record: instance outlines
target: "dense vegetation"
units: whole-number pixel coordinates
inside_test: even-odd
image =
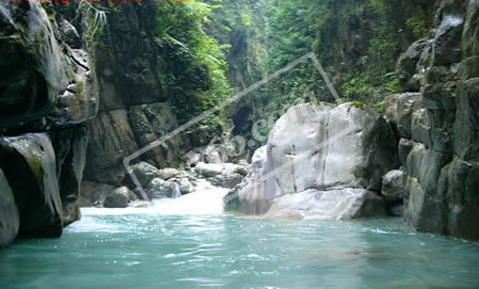
[[[227,65],[224,55],[225,47],[220,45],[216,39],[208,35],[203,28],[206,23],[210,22],[213,6],[196,0],[184,2],[178,1],[162,1],[158,3],[157,29],[156,33],[161,40],[166,52],[162,57],[161,63],[164,73],[163,78],[164,86],[168,88],[170,98],[179,115],[180,119],[186,120],[201,111],[212,107],[229,95],[229,86],[226,76]],[[217,122],[222,122],[218,117],[210,120]]]

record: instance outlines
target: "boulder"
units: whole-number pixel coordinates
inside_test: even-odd
[[[147,186],[154,178],[162,178],[160,177],[161,175],[159,169],[158,169],[154,166],[146,162],[140,162],[130,167],[131,168],[131,172],[138,180],[143,187]],[[133,181],[130,177],[130,175],[127,175],[126,180],[127,184],[132,187],[136,187]]]
[[[318,192],[348,189],[361,189],[379,192],[381,185],[381,179],[384,174],[398,165],[398,159],[395,139],[390,127],[382,117],[368,108],[362,109],[349,102],[337,106],[325,105],[316,105],[307,103],[294,106],[276,122],[269,135],[267,145],[255,152],[250,174],[237,192],[238,197],[231,200],[231,196],[226,200],[232,202],[232,207],[238,206],[241,211],[252,214],[266,214],[275,204],[277,200],[290,194],[296,194],[313,189]]]
[[[235,187],[241,183],[244,178],[244,176],[240,174],[234,173],[233,174],[219,175],[213,177],[208,179],[209,182],[214,185],[217,186],[231,189]]]
[[[389,202],[402,202],[404,196],[403,181],[403,171],[399,170],[392,170],[383,176],[382,183],[382,191],[381,193],[385,200]]]
[[[59,187],[55,154],[51,141],[48,135],[43,133],[27,134],[15,137],[6,137],[0,138],[0,165],[14,195],[15,201],[17,205],[21,221],[20,225],[19,234],[23,236],[38,237],[57,237],[61,235],[64,221],[62,198]]]
[[[12,242],[16,237],[18,233],[20,222],[20,220],[17,206],[15,202],[14,196],[9,184],[2,170],[0,168],[0,247],[5,246]]]
[[[106,208],[124,208],[128,207],[132,193],[127,187],[121,187],[113,190],[108,194],[104,201],[103,206]]]
[[[156,199],[167,198],[177,198],[181,196],[180,186],[177,182],[173,181],[166,181],[162,179],[158,178],[153,178],[146,188],[146,192],[150,200]]]
[[[179,189],[182,195],[188,194],[193,192],[194,190],[194,186],[190,181],[189,179],[185,178],[181,178],[174,181],[179,185]]]
[[[235,164],[229,163],[206,163],[200,162],[194,167],[194,171],[200,175],[207,178],[212,177],[219,175],[224,175],[238,173],[236,174],[247,175],[247,169],[243,166]]]

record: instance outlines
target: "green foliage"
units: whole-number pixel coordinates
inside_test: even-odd
[[[194,0],[185,2],[173,1],[162,1],[158,3],[157,20],[157,34],[164,44],[165,48],[165,55],[158,61],[165,71],[163,80],[180,120],[187,121],[200,112],[215,106],[227,97],[231,91],[225,74],[228,66],[224,56],[225,46],[221,46],[216,39],[207,34],[204,28],[206,24],[211,22],[212,11],[219,7],[199,1]],[[222,123],[221,118],[217,116],[209,118],[209,122]]]
[[[424,14],[418,14],[406,19],[406,23],[408,27],[412,30],[412,32],[417,39],[422,38],[426,36],[427,36],[429,30],[428,25],[428,21]]]
[[[385,112],[385,100],[383,99],[373,104],[373,108],[379,113],[381,113],[381,114]]]

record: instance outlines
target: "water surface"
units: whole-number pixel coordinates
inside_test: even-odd
[[[83,219],[67,228],[62,239],[53,239],[21,241],[0,253],[0,289],[55,288],[83,289],[94,288],[231,288],[412,288],[479,288],[479,246],[474,243],[426,234],[415,233],[399,219],[389,219],[346,222],[267,220],[245,218],[219,214],[213,215],[160,215],[145,209],[125,210],[89,209],[84,211]]]

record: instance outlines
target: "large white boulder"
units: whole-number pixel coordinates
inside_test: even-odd
[[[364,207],[357,204],[375,199],[368,196],[380,191],[382,175],[398,165],[398,160],[395,140],[391,129],[384,119],[374,111],[351,103],[346,103],[337,106],[327,105],[301,104],[293,107],[277,121],[269,135],[267,145],[257,150],[253,156],[251,172],[239,190],[226,198],[227,207],[234,208],[250,214],[288,215],[287,211],[301,210],[303,216],[308,215],[307,210],[300,209],[306,202],[313,207],[321,206],[320,202],[343,202],[345,211],[340,213],[332,211],[330,218],[335,219],[344,216],[357,217],[363,214],[351,210]],[[324,197],[311,199],[310,189],[321,195],[325,192]],[[351,198],[350,190],[345,189],[362,189]]]

